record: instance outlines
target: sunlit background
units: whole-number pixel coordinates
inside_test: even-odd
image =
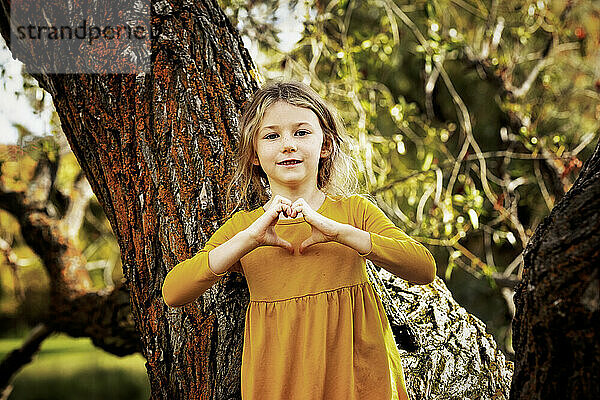
[[[510,324],[514,312],[513,291],[522,274],[521,252],[538,224],[573,183],[581,167],[597,143],[600,114],[600,5],[590,1],[533,1],[449,0],[431,1],[223,1],[219,2],[238,31],[264,79],[285,75],[310,85],[338,108],[354,141],[354,154],[360,161],[363,190],[376,196],[379,205],[397,225],[432,250],[438,265],[438,272],[460,304],[484,323],[508,358],[513,358]],[[49,94],[38,87],[36,81],[24,73],[2,41],[0,56],[0,183],[9,190],[25,190],[42,152],[60,160],[56,187],[68,196],[80,169],[64,137]],[[119,358],[95,348],[88,339],[55,335],[46,339],[38,356],[17,375],[10,399],[148,398],[149,391],[142,355]],[[48,279],[37,255],[24,244],[17,221],[8,212],[0,211],[0,358],[17,347],[46,314]],[[111,287],[122,278],[118,246],[100,206],[92,195],[77,239],[96,289]]]

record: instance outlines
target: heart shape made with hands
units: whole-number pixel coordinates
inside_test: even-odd
[[[294,214],[290,211],[299,203],[297,202],[305,202],[305,200],[301,198],[300,198],[295,201],[295,202],[290,205],[292,206],[285,207],[280,211],[278,215],[278,219],[287,219],[302,218],[304,217],[302,212],[297,212],[296,216],[291,216]]]
[[[300,198],[290,206],[285,206],[281,208],[278,214],[278,219],[290,219],[301,218],[311,226],[311,233],[301,244],[298,250],[300,254],[307,248],[315,244],[328,242],[336,239],[339,234],[339,223],[320,215],[311,208],[305,200]],[[303,207],[310,214],[307,220],[302,211]],[[291,216],[295,213],[290,210],[295,210],[296,216]],[[292,254],[295,250],[291,250]]]
[[[282,216],[289,219],[299,218],[303,218],[303,215],[300,211],[295,217],[291,217],[287,210],[283,210],[279,212],[279,218],[282,219]]]

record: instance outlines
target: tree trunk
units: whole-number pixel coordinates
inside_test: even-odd
[[[513,337],[516,356],[515,369],[511,389],[511,399],[600,399],[600,365],[599,308],[600,286],[598,273],[600,260],[600,141],[592,156],[586,163],[572,187],[537,228],[524,252],[524,274],[515,294],[516,313],[513,325]]]
[[[161,287],[167,272],[178,262],[194,255],[222,223],[226,185],[232,173],[232,155],[236,145],[237,117],[242,105],[257,87],[253,65],[239,35],[213,0],[185,2],[174,0],[170,2],[153,2],[152,70],[148,74],[128,75],[34,75],[42,87],[52,95],[66,136],[112,226],[120,246],[124,272],[130,294],[132,312],[139,332],[154,399],[240,399],[240,373],[244,318],[248,297],[246,281],[237,274],[229,274],[197,301],[182,308],[168,308],[162,300]],[[415,398],[427,398],[428,394],[479,393],[481,398],[504,398],[511,370],[480,322],[475,321],[455,304],[438,280],[436,285],[419,287],[392,286],[407,293],[384,299],[387,309],[393,309],[395,301],[407,306],[401,311],[390,311],[398,343],[407,343],[406,324],[398,319],[420,298],[414,317],[433,339],[423,345],[413,358],[416,371],[430,371],[426,379],[406,374],[416,387],[408,389]],[[0,28],[4,37],[9,38],[7,0],[0,0],[5,9],[0,15]],[[463,364],[477,359],[477,379],[468,379],[473,369]],[[458,337],[469,324],[475,325],[468,341]],[[436,297],[445,307],[437,311],[427,300]],[[449,345],[441,358],[434,353],[444,343]],[[447,370],[458,371],[462,379],[456,381],[457,374],[440,375]],[[80,17],[72,15],[71,21],[80,22]],[[461,384],[460,393],[453,389]]]
[[[232,156],[239,109],[256,87],[251,60],[238,34],[215,1],[153,3],[152,71],[146,74],[130,75],[48,75],[32,74],[52,96],[66,136],[112,226],[120,246],[124,273],[130,293],[132,311],[142,342],[153,399],[224,399],[240,397],[239,379],[244,315],[247,298],[246,284],[238,277],[229,276],[193,304],[180,309],[168,309],[161,298],[161,286],[167,271],[177,263],[198,251],[219,225],[224,214],[225,187],[232,172]],[[10,47],[8,0],[2,0],[0,23],[2,34]],[[75,7],[69,19],[74,27],[82,21]],[[35,54],[30,54],[29,64],[37,62]]]
[[[411,399],[481,399],[504,400],[508,399],[513,366],[498,348],[492,336],[486,332],[485,324],[469,313],[457,303],[443,281],[438,277],[430,285],[412,285],[382,269],[378,272],[369,260],[366,265],[369,276],[382,300],[401,355],[407,388]]]

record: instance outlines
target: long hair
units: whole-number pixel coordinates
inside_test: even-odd
[[[226,200],[226,211],[233,214],[243,203],[245,209],[250,210],[252,206],[249,196],[254,189],[261,204],[267,203],[271,195],[267,177],[261,166],[254,165],[252,161],[256,153],[256,138],[266,110],[277,101],[285,101],[291,105],[308,109],[314,112],[318,118],[324,136],[323,147],[331,149],[328,157],[320,159],[317,177],[317,188],[334,197],[346,197],[357,192],[359,188],[357,174],[356,161],[351,155],[350,139],[335,108],[329,104],[310,87],[300,82],[276,80],[269,82],[255,93],[244,105],[240,121],[238,151],[235,158],[236,169],[227,189]],[[237,187],[240,195],[234,207],[230,210],[230,199],[232,189]]]

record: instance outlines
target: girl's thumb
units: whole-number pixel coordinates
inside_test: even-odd
[[[291,243],[280,238],[278,238],[278,242],[277,245],[286,249],[292,254],[294,253],[294,249]]]
[[[308,238],[302,242],[299,248],[299,253],[303,253],[304,250],[310,246],[316,243],[318,243],[311,238],[313,237],[310,237]]]

